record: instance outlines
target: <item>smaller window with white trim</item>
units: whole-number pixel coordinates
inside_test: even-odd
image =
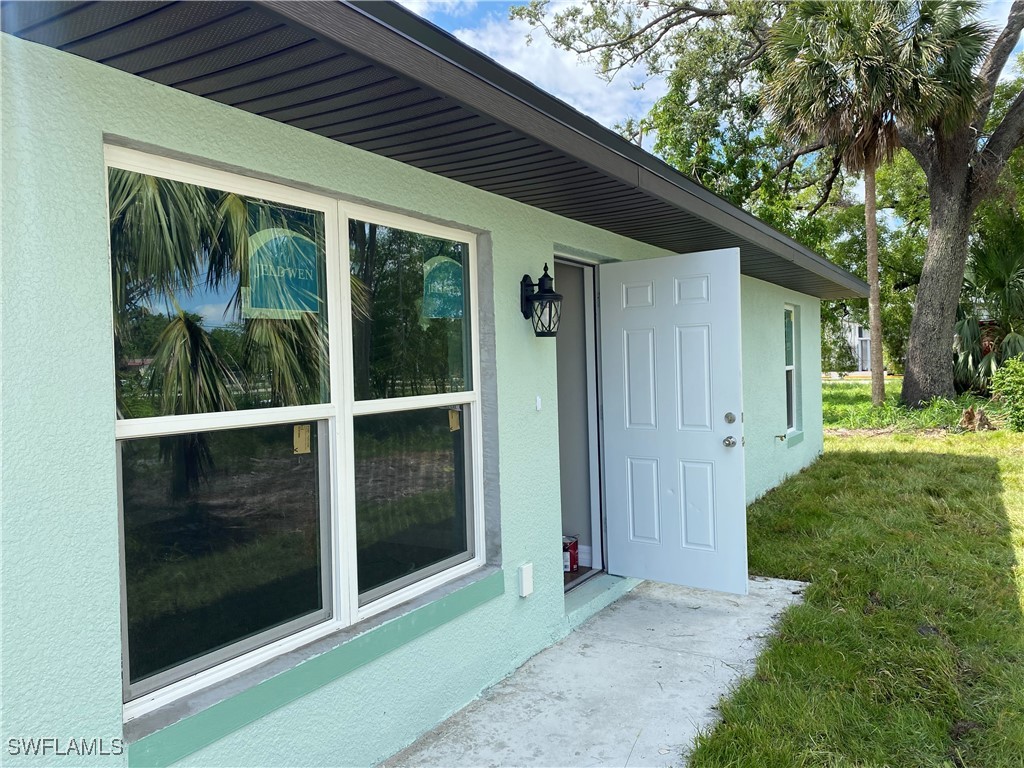
[[[799,431],[800,425],[799,387],[798,374],[798,350],[799,344],[797,318],[797,307],[786,304],[784,311],[785,365],[786,421],[787,432]]]

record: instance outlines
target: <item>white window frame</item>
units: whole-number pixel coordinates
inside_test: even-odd
[[[326,425],[330,542],[330,582],[323,587],[330,600],[327,619],[123,703],[123,718],[127,722],[268,661],[415,598],[482,567],[486,560],[484,521],[481,386],[479,335],[479,299],[476,234],[357,204],[278,183],[112,145],[104,145],[105,170],[112,167],[231,192],[321,212],[325,222],[328,339],[330,400],[321,404],[186,415],[120,419],[113,410],[116,440],[299,422],[317,421]],[[467,441],[466,467],[472,558],[361,605],[358,598],[355,485],[342,479],[353,477],[354,459],[353,419],[359,415],[455,405],[462,405]],[[468,309],[471,388],[460,392],[355,402],[354,398],[348,228],[349,218],[468,244],[468,260],[465,284],[470,299]],[[127,650],[124,556],[121,552],[122,639]]]
[[[787,435],[797,433],[802,430],[802,418],[799,352],[800,345],[799,322],[799,308],[792,304],[784,304],[784,321],[787,314],[792,317],[792,363],[785,361],[785,337],[783,338],[784,376],[791,373],[792,389],[787,384],[785,392],[787,420],[786,429]],[[788,423],[790,411],[792,415],[792,424]],[[792,410],[790,410],[790,398],[792,398]]]
[[[339,202],[338,207],[345,247],[343,254],[344,264],[349,264],[348,221],[355,220],[468,244],[469,278],[464,284],[469,292],[470,367],[471,387],[460,392],[355,401],[353,376],[346,376],[344,382],[345,423],[351,424],[356,416],[457,405],[463,406],[464,426],[470,436],[466,473],[470,479],[466,502],[472,506],[472,535],[473,557],[469,560],[376,599],[364,605],[359,605],[357,577],[355,494],[354,485],[349,485],[344,503],[353,511],[346,519],[346,538],[349,543],[349,602],[354,612],[353,623],[370,617],[479,568],[485,561],[485,540],[483,506],[483,461],[481,432],[479,326],[476,236],[472,233],[353,203]],[[349,281],[345,280],[344,293],[346,297],[343,360],[353,361],[351,311]],[[353,432],[349,430],[344,446],[347,467],[355,467]]]

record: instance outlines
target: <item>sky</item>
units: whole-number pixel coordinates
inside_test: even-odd
[[[609,128],[629,117],[639,118],[645,115],[657,99],[664,94],[666,87],[661,79],[649,80],[642,71],[622,72],[609,83],[597,76],[592,65],[567,52],[555,49],[542,32],[535,33],[531,44],[526,43],[531,28],[525,22],[509,20],[509,8],[516,4],[498,0],[399,0],[401,4],[451,33],[457,38],[480,51]],[[995,0],[986,4],[982,17],[1000,29],[1004,25],[1012,0]],[[572,5],[564,0],[552,0],[549,7]]]
[[[666,92],[663,80],[649,81],[642,70],[633,70],[620,73],[609,83],[595,74],[593,65],[581,60],[574,54],[556,49],[541,32],[534,33],[532,43],[526,44],[531,29],[526,22],[509,20],[509,8],[517,4],[495,0],[398,0],[401,4],[451,33],[463,42],[480,51],[609,128],[629,117],[642,118],[658,98]],[[572,4],[556,0],[552,0],[550,8]]]

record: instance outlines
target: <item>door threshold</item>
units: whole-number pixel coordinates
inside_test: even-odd
[[[581,566],[578,572],[574,573],[564,573],[564,592],[568,593],[595,577],[606,572],[602,569],[588,568]]]

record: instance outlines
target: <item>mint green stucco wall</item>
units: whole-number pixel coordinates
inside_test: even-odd
[[[558,247],[610,259],[649,258],[661,251],[424,172],[24,41],[0,34],[2,61],[2,324],[0,329],[2,421],[2,734],[5,765],[40,764],[39,759],[7,756],[8,738],[117,738],[122,731],[119,562],[111,319],[103,143],[124,143],[488,233],[492,244],[495,321],[495,376],[500,407],[496,426],[501,474],[503,594],[185,757],[188,765],[366,765],[401,747],[568,631],[562,588],[558,486],[555,346],[535,337],[519,313],[517,285],[524,271],[535,275]],[[767,440],[778,408],[769,391],[747,376],[748,496],[759,494],[785,466],[794,468],[820,450],[820,391],[805,404],[806,442],[794,450]],[[817,365],[817,302],[757,281],[743,279],[744,368],[759,373],[780,365],[771,351],[782,328],[780,297],[808,305],[802,317],[806,375]],[[517,597],[516,568],[527,560],[534,563],[536,592],[526,600]],[[123,757],[50,759],[50,764],[125,764]],[[772,463],[759,471],[753,461]]]
[[[822,451],[822,420],[820,344],[820,303],[818,299],[743,275],[741,279],[741,315],[746,485],[748,503],[779,483],[783,479],[811,463]],[[776,436],[786,434],[784,309],[787,304],[797,307],[799,346],[797,364],[802,432],[781,442]]]
[[[518,310],[518,283],[524,272],[536,275],[560,243],[610,259],[650,257],[658,250],[361,151],[5,35],[2,39],[3,223],[3,739],[26,736],[114,738],[121,735],[119,574],[111,320],[103,150],[104,135],[181,156],[489,233],[492,244],[500,462],[505,594],[184,759],[192,765],[352,765],[369,763],[399,748],[568,631],[562,587],[558,482],[537,483],[557,466],[556,345],[536,337]],[[519,599],[515,568],[526,561],[534,562],[536,593]],[[32,759],[6,756],[5,764],[31,764]]]

